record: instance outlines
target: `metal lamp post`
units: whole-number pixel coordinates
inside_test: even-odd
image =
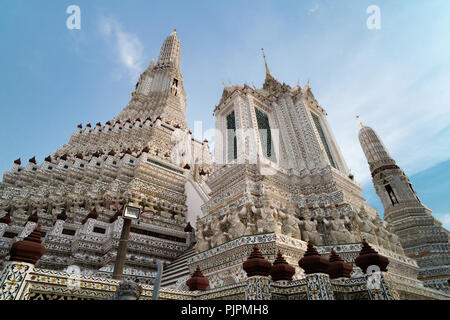
[[[124,210],[122,214],[124,221],[120,239],[119,246],[115,263],[113,274],[113,279],[122,280],[123,276],[123,271],[125,263],[131,225],[132,220],[138,220],[141,212],[141,210],[139,207],[135,207],[131,205],[127,205]]]

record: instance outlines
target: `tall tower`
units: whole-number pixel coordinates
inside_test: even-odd
[[[193,235],[186,226],[188,222],[194,226],[202,204],[207,200],[207,190],[203,185],[209,170],[205,163],[211,164],[211,157],[207,142],[194,139],[186,126],[185,111],[186,99],[180,67],[180,41],[174,30],[164,41],[156,65],[152,62],[142,74],[128,104],[118,116],[102,125],[99,121],[96,125],[78,126],[68,142],[41,163],[32,158],[22,166],[20,159],[15,161],[10,171],[4,173],[0,186],[0,218],[7,216],[0,224],[0,267],[7,257],[9,247],[16,237],[23,238],[39,223],[45,236],[43,243],[48,249],[38,262],[38,267],[56,270],[63,270],[71,265],[100,276],[110,276],[113,270],[123,220],[121,215],[124,207],[130,203],[143,209],[140,219],[131,224],[130,241],[124,273],[125,278],[151,283],[155,276],[157,259],[167,265],[192,245]]]
[[[384,207],[384,218],[399,237],[406,255],[415,258],[420,268],[419,277],[425,285],[449,291],[447,282],[450,277],[450,246],[448,238],[448,232],[437,219],[432,216],[432,211],[422,204],[409,179],[402,169],[398,166],[375,131],[371,127],[362,126],[359,135],[360,143],[369,165],[375,190],[380,198]]]
[[[181,44],[175,29],[165,40],[161,48],[159,57],[155,66],[152,60],[149,66],[141,75],[135,89],[132,93],[131,100],[124,110],[116,117],[121,120],[150,117],[153,119],[160,117],[164,120],[171,120],[176,125],[186,129],[185,111],[186,105],[186,95],[183,85],[183,77],[180,70]]]

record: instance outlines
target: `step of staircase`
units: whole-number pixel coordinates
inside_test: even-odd
[[[168,266],[163,270],[162,278],[161,283],[161,287],[167,287],[176,284],[179,279],[185,277],[189,276],[190,273],[188,268],[187,261],[188,259],[196,254],[195,249],[191,248],[179,256]]]

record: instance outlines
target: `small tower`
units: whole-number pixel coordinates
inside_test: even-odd
[[[359,133],[359,137],[360,143],[368,162],[376,191],[380,198],[386,211],[385,218],[388,222],[396,218],[393,214],[396,206],[406,203],[415,203],[424,208],[427,213],[432,213],[422,205],[409,179],[401,169],[396,164],[378,135],[372,128],[363,126]]]
[[[387,222],[389,227],[399,238],[406,255],[417,260],[420,269],[418,278],[423,281],[425,285],[449,292],[449,287],[445,284],[450,277],[450,245],[448,239],[448,232],[437,219],[432,216],[432,211],[422,204],[408,177],[391,156],[380,138],[372,128],[365,126],[361,124],[359,135],[359,140],[369,165],[375,190],[380,198],[384,207],[384,218]]]

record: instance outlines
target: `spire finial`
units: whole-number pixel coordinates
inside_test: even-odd
[[[356,116],[356,117],[358,120],[361,127],[362,129],[364,126],[364,125],[360,119],[359,115]]]
[[[264,48],[261,48],[262,52],[265,65],[266,73],[266,75],[270,75],[270,72],[267,64],[266,57],[264,52]]]

